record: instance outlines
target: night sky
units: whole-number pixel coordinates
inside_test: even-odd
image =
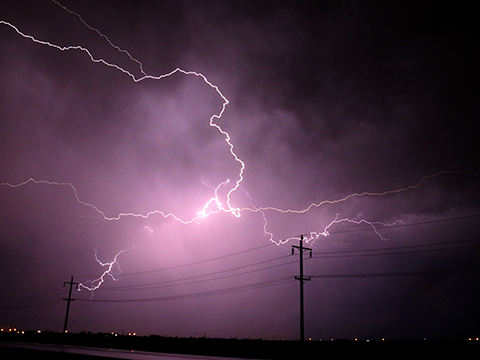
[[[96,291],[73,291],[68,330],[72,332],[131,332],[148,335],[299,339],[299,252],[292,256],[292,245],[299,245],[299,235],[304,233],[313,256],[305,252],[304,275],[312,278],[305,285],[305,337],[310,338],[463,338],[480,336],[480,294],[478,283],[480,246],[480,155],[478,121],[478,22],[472,5],[400,1],[61,1],[0,1],[0,327],[62,331],[69,279],[91,288],[113,260],[110,274]]]

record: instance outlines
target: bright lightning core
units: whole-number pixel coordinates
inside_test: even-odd
[[[160,81],[175,74],[197,77],[210,89],[214,91],[221,101],[221,109],[216,113],[210,116],[208,123],[223,139],[226,151],[236,166],[237,171],[234,178],[226,179],[215,185],[210,185],[207,181],[202,181],[206,188],[210,190],[211,195],[191,217],[183,217],[173,212],[156,209],[143,213],[121,212],[113,216],[107,215],[105,211],[93,203],[85,201],[71,182],[57,182],[41,179],[30,178],[18,183],[1,183],[0,185],[15,188],[21,187],[28,184],[56,186],[69,188],[78,203],[94,211],[97,216],[104,220],[111,221],[117,221],[125,217],[141,218],[145,219],[155,215],[174,220],[184,224],[189,224],[203,220],[215,214],[228,213],[238,218],[245,212],[258,213],[263,217],[263,233],[269,240],[278,245],[299,237],[278,240],[274,239],[274,234],[269,231],[267,217],[268,213],[273,212],[285,214],[302,214],[326,204],[333,204],[343,202],[356,197],[372,197],[394,194],[414,189],[420,186],[429,178],[455,172],[446,171],[423,177],[418,183],[398,189],[394,189],[382,192],[366,192],[354,193],[341,198],[313,203],[302,209],[283,209],[267,206],[254,206],[251,197],[242,187],[246,164],[237,154],[230,134],[220,126],[219,122],[227,108],[229,101],[216,85],[211,82],[204,74],[179,68],[158,76],[149,75],[144,70],[143,64],[127,51],[114,44],[109,38],[98,30],[88,25],[81,16],[53,0],[53,2],[69,13],[77,17],[88,29],[104,39],[109,46],[119,52],[127,55],[131,62],[137,66],[141,75],[137,76],[124,68],[116,64],[95,56],[88,48],[79,45],[61,46],[45,40],[38,39],[21,31],[18,27],[6,21],[0,20],[0,24],[4,25],[10,28],[20,36],[40,46],[50,47],[55,51],[76,51],[84,53],[87,59],[96,64],[116,70],[131,79],[135,84],[147,80]],[[377,229],[377,225],[388,226],[393,225],[380,223],[363,219],[350,219],[337,216],[322,230],[311,232],[305,237],[305,242],[313,242],[321,236],[328,236],[330,228],[334,225],[340,223],[367,224],[382,240],[386,240]],[[100,277],[86,284],[81,284],[80,288],[93,291],[99,288],[108,276],[115,280],[114,271],[119,271],[118,256],[129,249],[118,252],[111,262],[101,262],[95,252],[95,259],[105,270]],[[250,206],[240,206],[234,204],[232,197],[239,190],[248,199]]]
[[[206,217],[213,213],[224,212],[228,212],[238,217],[240,214],[238,209],[232,206],[231,201],[231,196],[238,188],[243,179],[243,174],[245,167],[244,162],[238,157],[234,151],[234,147],[229,134],[220,127],[215,121],[221,118],[226,108],[228,101],[216,85],[212,84],[203,74],[193,71],[188,71],[178,68],[167,73],[158,76],[148,75],[143,71],[143,65],[126,51],[113,44],[108,38],[97,30],[87,25],[79,15],[68,10],[71,13],[77,15],[88,28],[95,31],[107,41],[109,45],[113,47],[117,50],[125,53],[139,66],[142,76],[137,78],[133,73],[113,63],[108,62],[101,58],[96,58],[87,48],[80,46],[59,46],[50,42],[37,39],[30,35],[24,33],[11,23],[1,20],[0,23],[9,26],[21,36],[38,44],[46,46],[62,51],[81,51],[85,53],[92,62],[101,64],[116,69],[127,75],[136,83],[146,80],[160,80],[178,73],[190,76],[195,76],[203,80],[203,82],[215,91],[222,101],[221,110],[217,113],[212,115],[209,120],[210,127],[214,128],[222,135],[227,146],[228,151],[238,165],[238,172],[235,180],[228,179],[215,187],[212,187],[213,197],[207,200],[202,208],[194,218],[182,218],[171,212],[166,212],[157,209],[144,214],[136,213],[120,213],[116,216],[110,217],[103,211],[92,204],[82,201],[79,197],[76,189],[72,183],[63,183],[44,180],[37,180],[32,178],[18,184],[2,184],[14,187],[22,186],[30,182],[71,187],[78,202],[93,209],[106,220],[118,220],[122,217],[129,216],[147,218],[153,214],[157,214],[166,217],[170,217],[185,224],[187,224]],[[228,183],[229,189],[224,196],[224,199],[220,199],[219,194],[220,187],[225,187]]]

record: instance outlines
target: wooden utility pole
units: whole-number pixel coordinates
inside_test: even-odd
[[[72,293],[72,289],[73,285],[76,285],[78,289],[78,283],[74,282],[73,281],[73,276],[71,276],[71,278],[70,282],[64,282],[64,286],[63,284],[64,288],[66,284],[69,284],[69,294],[68,298],[64,298],[62,299],[67,301],[67,305],[65,319],[64,324],[63,333],[66,333],[67,332],[67,328],[68,318],[69,314],[70,302],[76,300],[71,298]]]
[[[303,235],[301,235],[300,242],[300,246],[292,245],[292,256],[294,253],[295,249],[298,249],[300,254],[300,276],[295,276],[295,280],[299,280],[300,284],[300,341],[304,341],[304,283],[312,278],[303,276],[303,255],[304,251],[310,251],[310,258],[312,255],[312,249],[303,246]]]

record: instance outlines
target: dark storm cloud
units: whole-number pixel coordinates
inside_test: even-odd
[[[311,231],[320,231],[337,216],[418,225],[379,230],[389,241],[383,241],[368,228],[341,222],[331,228],[332,235],[311,245],[318,256],[333,251],[338,256],[305,261],[305,271],[310,275],[396,272],[468,268],[476,265],[477,249],[462,241],[478,238],[477,216],[479,191],[477,135],[474,130],[478,111],[474,95],[476,32],[471,9],[443,7],[435,3],[305,2],[276,1],[268,2],[81,2],[62,3],[142,62],[145,72],[157,76],[179,68],[203,73],[230,102],[218,123],[230,134],[235,152],[246,164],[242,189],[232,195],[233,205],[305,209],[312,203],[342,198],[354,192],[381,192],[419,184],[423,176],[443,171],[465,170],[425,179],[420,187],[393,195],[355,197],[337,204],[327,204],[303,214],[282,214],[271,210],[264,212],[276,240]],[[1,182],[19,183],[29,178],[73,183],[81,200],[93,204],[113,218],[121,212],[171,211],[184,219],[193,218],[212,194],[211,187],[231,178],[231,184],[219,190],[222,197],[238,177],[239,167],[220,132],[208,125],[209,117],[220,112],[223,99],[199,77],[176,74],[165,79],[136,82],[122,72],[93,62],[81,51],[62,52],[24,39],[2,23],[1,34]],[[167,271],[149,271],[220,257],[268,243],[261,214],[244,211],[239,219],[223,213],[186,226],[156,214],[146,219],[99,220],[97,212],[76,202],[70,187],[30,183],[20,188],[1,187],[1,287],[16,291],[26,291],[74,274],[78,282],[90,280],[104,270],[94,259],[95,248],[101,261],[110,261],[119,250],[135,247],[118,256],[123,275],[117,284],[108,277],[105,286],[135,286],[156,283],[159,287],[143,291],[96,291],[95,300],[167,297],[207,291],[292,276],[298,271],[298,262],[214,282],[191,281],[189,287],[160,287],[161,282],[215,272],[285,255],[286,264],[291,244],[268,247],[225,259]],[[315,278],[306,285],[307,337],[425,337],[478,336],[478,314],[469,310],[479,300],[473,272],[462,271],[442,275],[359,279]],[[220,336],[298,338],[298,284],[290,283],[279,286],[211,297],[147,303],[114,303],[76,302],[71,315],[71,331],[119,331],[124,328],[147,334],[194,335]],[[104,38],[84,26],[76,16],[47,1],[26,5],[2,4],[0,19],[12,23],[24,32],[62,46],[78,45],[140,77],[139,65],[108,45]],[[18,323],[17,327],[61,329],[64,303],[43,308],[1,309],[0,323]],[[443,242],[456,249],[390,255],[338,257],[344,251],[415,246]],[[52,299],[62,299],[60,280],[52,292]],[[86,300],[91,295],[84,291],[75,295]],[[431,222],[456,217],[449,222]]]
[[[234,16],[249,12],[249,7],[240,11],[233,5],[222,5],[216,12],[207,6],[208,12],[200,6],[190,13],[191,21],[201,30],[193,32],[190,53],[205,55],[201,67],[211,62],[222,61],[221,69],[228,68],[230,77],[226,90],[233,85],[238,101],[231,105],[241,113],[240,128],[248,129],[249,120],[254,123],[254,137],[248,136],[249,146],[239,147],[239,151],[263,151],[271,154],[271,147],[281,148],[284,143],[299,162],[306,158],[317,163],[309,174],[325,177],[325,169],[335,168],[334,178],[355,176],[359,188],[347,187],[341,190],[347,192],[363,189],[373,180],[394,175],[399,181],[398,186],[419,178],[427,172],[432,173],[442,169],[475,169],[472,135],[465,134],[464,129],[473,124],[473,102],[468,100],[473,91],[470,79],[472,67],[473,23],[461,12],[448,13],[448,9],[427,6],[391,4],[387,5],[357,4],[289,4],[258,6],[255,16]],[[284,126],[283,118],[290,117],[291,126],[279,139],[269,121],[259,122],[260,117],[278,122],[277,128]]]

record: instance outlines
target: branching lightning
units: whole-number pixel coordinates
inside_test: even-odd
[[[142,63],[125,50],[116,45],[103,33],[87,24],[79,14],[70,10],[55,0],[51,0],[64,10],[75,16],[90,30],[95,32],[107,42],[111,47],[128,56],[130,60],[138,66],[141,76],[137,76],[118,65],[96,57],[87,48],[78,45],[66,46],[60,46],[44,40],[40,40],[30,35],[24,33],[14,25],[6,21],[0,20],[0,24],[10,27],[19,35],[37,44],[50,47],[60,51],[79,51],[85,53],[91,61],[117,70],[128,76],[136,83],[147,79],[154,80],[161,80],[178,73],[183,75],[200,77],[206,85],[215,90],[222,101],[222,106],[220,111],[209,118],[209,125],[214,128],[223,136],[230,154],[238,165],[238,173],[235,180],[228,179],[215,186],[203,182],[205,186],[211,188],[213,195],[192,218],[182,218],[172,213],[167,213],[157,209],[144,213],[121,212],[115,216],[107,216],[106,213],[93,204],[83,201],[72,183],[41,180],[32,178],[16,184],[6,183],[0,183],[0,185],[15,188],[21,187],[28,184],[57,186],[70,188],[77,202],[82,205],[93,210],[101,219],[109,221],[118,221],[125,217],[131,217],[147,219],[153,215],[159,215],[165,218],[170,218],[183,224],[190,224],[222,212],[229,213],[236,217],[240,217],[243,212],[261,213],[264,223],[263,230],[266,237],[275,244],[280,245],[298,237],[281,240],[274,240],[274,234],[268,231],[267,212],[273,212],[287,214],[303,214],[327,204],[335,204],[345,202],[352,198],[369,197],[379,197],[401,193],[418,188],[427,180],[441,175],[458,173],[463,171],[443,171],[430,175],[424,176],[418,183],[403,188],[390,190],[382,192],[362,192],[350,194],[342,198],[313,203],[302,209],[283,209],[267,206],[254,206],[251,197],[241,186],[244,177],[245,163],[236,154],[230,135],[216,121],[220,119],[224,113],[229,102],[217,86],[210,82],[205,75],[194,71],[188,71],[178,68],[158,76],[149,75],[144,70]],[[390,224],[375,222],[371,222],[364,219],[355,219],[341,218],[337,215],[322,231],[310,233],[303,239],[307,242],[314,242],[321,236],[325,237],[329,235],[330,227],[340,223],[365,224],[371,227],[374,232],[381,240],[386,240],[378,230],[379,226],[385,227],[394,225],[399,223]],[[80,288],[93,292],[101,286],[107,276],[116,280],[112,271],[119,268],[117,259],[120,254],[132,248],[117,253],[111,262],[104,263],[99,260],[95,251],[95,260],[106,269],[100,277],[92,281],[88,285],[80,284]],[[250,201],[250,207],[235,207],[232,203],[232,195],[241,188]],[[219,192],[220,188],[229,188],[222,200],[220,197]],[[148,227],[148,231],[154,231]]]
[[[97,262],[103,267],[107,269],[103,272],[101,276],[96,279],[89,281],[90,286],[83,283],[79,283],[79,289],[85,289],[93,293],[93,291],[97,290],[104,282],[107,275],[115,281],[117,281],[113,272],[115,269],[119,272],[121,271],[120,266],[117,260],[118,256],[123,253],[132,249],[133,247],[128,249],[122,250],[116,254],[111,262],[104,263],[99,260],[97,255],[97,251],[95,249],[95,258]]]
[[[115,64],[108,62],[101,58],[97,58],[86,48],[78,45],[72,46],[60,46],[47,41],[37,39],[30,35],[24,33],[12,24],[6,21],[0,20],[0,24],[8,26],[15,30],[19,35],[36,43],[54,48],[61,51],[77,50],[86,53],[92,62],[102,64],[120,71],[130,77],[133,81],[137,83],[147,79],[154,80],[160,80],[178,73],[186,75],[192,75],[200,78],[220,96],[223,102],[220,112],[211,116],[209,120],[209,125],[217,130],[223,135],[228,147],[230,154],[239,165],[238,177],[231,188],[226,195],[226,199],[223,204],[220,200],[218,194],[218,190],[220,187],[230,183],[230,180],[226,180],[214,188],[214,196],[206,202],[202,210],[198,212],[196,217],[189,219],[182,219],[171,213],[166,213],[160,210],[154,210],[145,214],[125,213],[120,213],[114,217],[109,217],[102,211],[92,204],[85,203],[79,199],[76,188],[70,183],[59,183],[43,180],[36,180],[32,178],[24,182],[14,185],[6,183],[0,184],[15,187],[21,186],[31,182],[38,184],[42,183],[51,185],[70,186],[74,192],[76,199],[82,204],[92,208],[106,220],[118,220],[123,217],[138,217],[147,218],[154,214],[158,214],[166,218],[171,217],[185,224],[191,223],[206,217],[214,213],[218,213],[222,211],[230,213],[239,218],[240,214],[240,209],[236,208],[231,205],[231,196],[238,188],[243,180],[243,173],[245,168],[245,164],[237,155],[234,151],[234,147],[229,134],[218,125],[215,121],[221,118],[229,102],[216,85],[212,84],[205,75],[194,71],[188,71],[178,68],[164,74],[157,76],[149,75],[144,72],[142,63],[138,60],[131,56],[129,52],[113,44],[107,36],[103,34],[98,30],[90,26],[82,19],[80,15],[68,9],[56,1],[52,1],[70,13],[76,15],[85,26],[94,31],[106,40],[109,45],[120,52],[124,53],[139,66],[142,77],[137,77],[132,73],[125,69]]]

